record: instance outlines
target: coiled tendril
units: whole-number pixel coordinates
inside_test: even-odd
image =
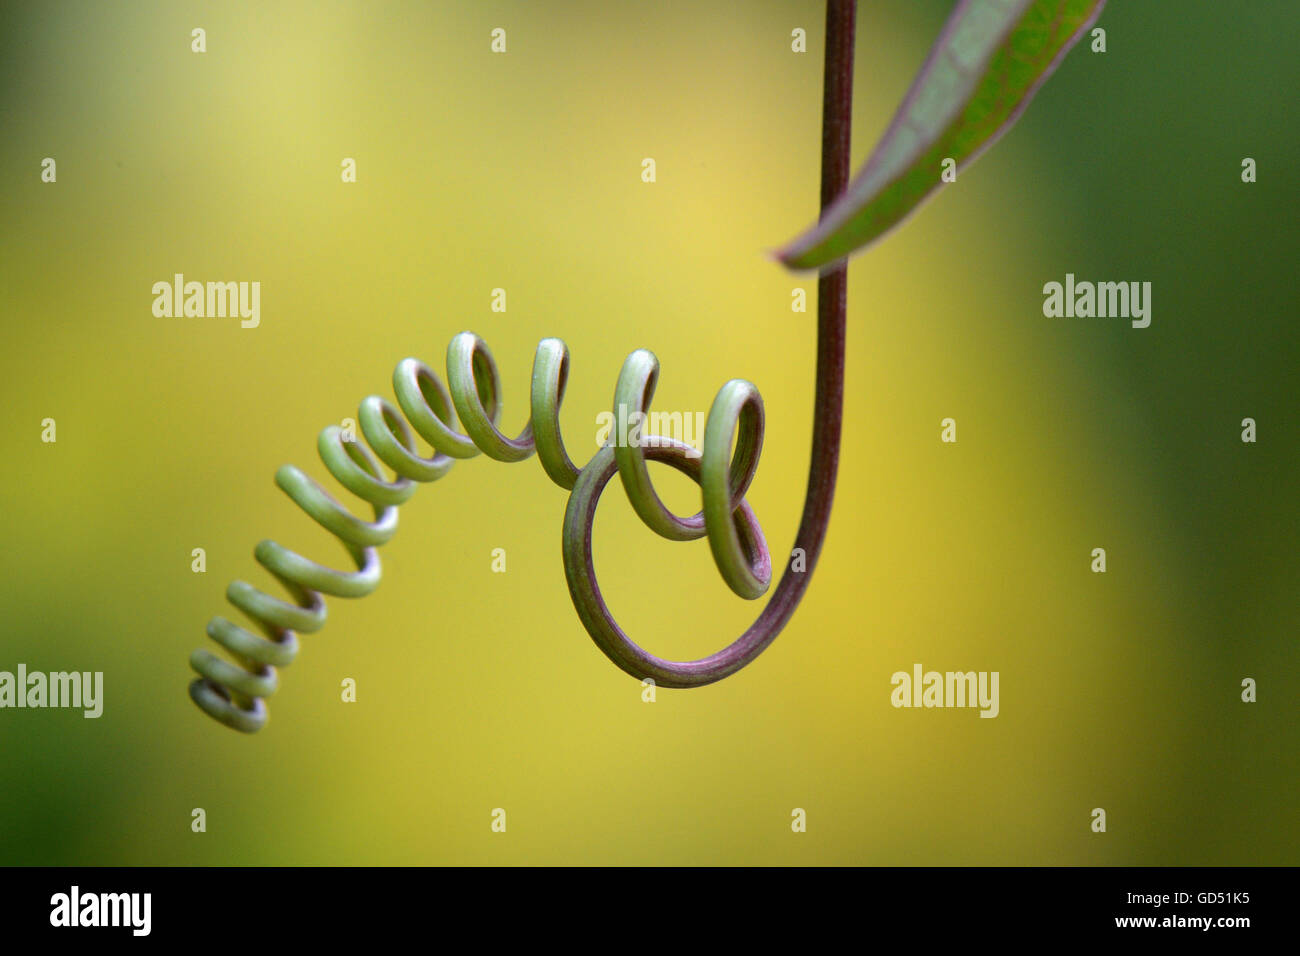
[[[721,388],[708,416],[701,454],[663,436],[647,447],[605,445],[579,470],[564,449],[558,418],[568,372],[568,348],[556,338],[539,342],[533,371],[530,422],[515,440],[499,432],[500,390],[496,366],[484,342],[470,332],[456,336],[448,348],[448,388],[423,363],[409,358],[399,364],[392,379],[404,420],[392,404],[374,395],[361,403],[359,420],[369,448],[343,439],[337,426],[323,429],[317,445],[328,470],[350,491],[373,505],[374,521],[358,519],[298,468],[283,466],[275,481],[305,511],[343,542],[358,569],[354,573],[328,569],[267,540],[258,545],[254,555],[286,587],[294,602],[276,599],[239,580],[228,586],[227,598],[260,625],[261,636],[217,616],[208,625],[208,634],[232,653],[239,666],[201,649],[194,652],[190,663],[201,676],[190,684],[190,695],[205,712],[236,730],[255,732],[268,719],[264,699],[277,688],[276,671],[297,655],[297,633],[320,630],[326,615],[322,593],[356,598],[375,589],[381,572],[376,548],[391,538],[397,526],[396,508],[413,494],[416,482],[436,481],[459,459],[482,453],[502,461],[520,461],[536,452],[546,473],[570,494],[564,522],[563,551],[566,576],[576,610],[595,643],[624,671],[666,687],[695,687],[717,681],[745,666],[774,640],[801,601],[823,545],[834,494],[842,420],[847,272],[843,262],[825,269],[818,278],[817,357],[812,448],[808,487],[794,551],[803,553],[804,567],[787,569],[755,623],[725,649],[695,662],[670,662],[645,652],[620,629],[603,602],[593,568],[590,534],[600,496],[616,471],[639,517],[656,532],[675,541],[707,536],[723,580],[741,597],[756,598],[768,589],[772,567],[761,529],[744,498],[759,460],[764,424],[762,399],[752,384],[735,379]],[[821,207],[823,212],[848,185],[856,0],[827,0],[823,101]],[[670,513],[655,493],[644,462],[662,461],[694,478],[702,488],[703,510],[685,519]],[[618,381],[614,403],[644,413],[657,383],[658,362],[650,352],[640,350],[627,357]],[[434,448],[428,459],[416,451],[412,429]],[[384,477],[380,461],[396,472],[392,481]],[[466,430],[463,435],[450,424],[456,415]]]
[[[299,468],[287,464],[277,471],[276,482],[304,511],[343,543],[357,570],[345,571],[325,567],[267,539],[256,546],[255,558],[283,584],[293,601],[278,599],[240,580],[228,587],[227,599],[259,625],[260,635],[219,616],[208,623],[207,634],[231,653],[237,664],[201,649],[191,655],[191,665],[201,676],[190,684],[191,697],[207,714],[235,729],[253,733],[267,722],[265,699],[278,687],[276,669],[290,664],[298,650],[297,634],[319,631],[327,619],[323,595],[358,598],[376,589],[381,573],[377,548],[392,537],[397,527],[397,507],[409,499],[418,485],[443,477],[457,460],[483,454],[503,462],[521,461],[536,453],[548,476],[571,494],[564,525],[564,563],[575,605],[597,644],[623,669],[667,686],[691,686],[720,678],[690,661],[679,676],[627,640],[608,617],[591,565],[591,528],[600,493],[617,470],[634,509],[646,525],[667,539],[685,541],[706,536],[723,579],[737,595],[753,600],[767,591],[772,563],[760,527],[744,497],[759,461],[764,427],[763,401],[754,385],[737,379],[723,385],[707,418],[701,452],[665,436],[648,436],[639,444],[605,444],[582,470],[572,462],[561,436],[559,416],[568,374],[569,354],[565,343],[552,337],[539,342],[533,367],[530,421],[516,439],[500,432],[501,388],[497,366],[484,340],[466,331],[453,338],[447,352],[447,385],[425,364],[411,357],[398,364],[392,379],[398,406],[376,395],[360,404],[358,420],[367,445],[345,439],[338,425],[321,430],[317,449],[328,471],[347,489],[373,507],[373,521],[356,517]],[[704,503],[701,512],[682,518],[664,507],[645,467],[647,458],[667,462],[699,482]],[[615,405],[644,414],[653,396],[660,368],[654,354],[640,349],[627,357],[616,386]],[[434,448],[431,457],[422,457],[416,447],[415,434]]]

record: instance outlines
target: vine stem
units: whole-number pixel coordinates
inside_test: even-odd
[[[751,630],[766,626],[773,631],[762,646],[771,641],[787,622],[804,595],[825,540],[835,490],[842,431],[847,298],[847,259],[825,269],[818,280],[818,334],[812,449],[806,498],[794,548],[804,550],[807,568],[801,574],[788,567],[769,602]],[[823,97],[820,206],[823,213],[844,190],[849,182],[856,13],[856,0],[828,0],[826,10]]]
[[[770,555],[754,514],[744,499],[762,444],[762,399],[750,383],[733,380],[722,387],[710,411],[702,455],[680,441],[657,442],[620,461],[620,448],[607,442],[581,471],[568,458],[559,435],[558,413],[568,366],[568,349],[555,338],[540,342],[534,368],[530,423],[516,440],[500,434],[494,423],[498,375],[487,346],[470,332],[456,336],[448,350],[449,393],[430,369],[410,358],[394,372],[394,389],[408,421],[436,449],[433,459],[418,458],[406,420],[386,401],[373,396],[361,404],[359,420],[371,451],[345,446],[337,425],[323,430],[318,446],[328,469],[349,490],[375,506],[375,523],[358,520],[297,468],[284,466],[275,481],[310,516],[345,543],[358,565],[355,573],[327,569],[268,540],[258,545],[255,557],[292,592],[294,603],[274,598],[241,581],[231,582],[227,599],[263,626],[263,638],[219,617],[209,623],[208,634],[236,657],[240,667],[200,649],[190,659],[199,676],[189,690],[197,706],[224,724],[251,734],[267,721],[264,699],[276,689],[275,667],[287,666],[297,651],[296,633],[318,631],[326,619],[322,593],[355,598],[373,591],[380,574],[376,549],[395,531],[395,507],[411,496],[417,482],[435,481],[458,459],[482,452],[500,461],[519,461],[536,451],[551,479],[571,491],[561,538],[566,577],[577,613],[597,645],[626,673],[668,687],[695,687],[721,680],[750,663],[776,638],[802,600],[824,543],[833,499],[841,438],[846,316],[846,263],[841,261],[819,275],[817,350],[812,451],[804,509],[794,545],[805,561],[797,571],[792,560],[759,617],[734,643],[706,658],[685,662],[663,661],[639,647],[618,627],[600,593],[592,558],[592,525],[603,488],[620,473],[629,497],[648,526],[676,541],[707,534],[720,570],[735,593],[751,598],[762,594],[771,576]],[[828,0],[826,11],[821,197],[821,216],[848,184],[856,0]],[[644,473],[646,460],[659,460],[690,475],[703,489],[704,509],[688,520],[667,514]],[[640,349],[628,357],[615,394],[621,405],[642,406],[650,400],[659,368],[652,354]],[[468,434],[449,432],[446,423],[453,405]],[[376,456],[398,475],[386,482]],[[737,448],[728,462],[733,435]]]
[[[812,449],[806,498],[794,548],[802,551],[803,566],[796,570],[791,560],[763,610],[751,626],[729,646],[707,657],[687,662],[663,660],[640,647],[617,625],[600,593],[593,562],[591,542],[592,525],[602,489],[620,469],[614,446],[603,447],[577,478],[566,512],[563,551],[567,578],[574,607],[593,640],[616,665],[638,679],[652,678],[659,686],[681,688],[705,685],[725,678],[753,661],[781,632],[804,596],[825,540],[834,493],[842,428],[847,273],[844,261],[828,267],[819,277],[817,351]],[[856,0],[828,0],[826,11],[821,197],[822,215],[848,185]],[[645,459],[661,461],[701,481],[700,466],[679,442],[642,448]],[[742,502],[735,512],[753,546],[761,543],[761,533],[747,505]],[[749,549],[767,563],[766,545]],[[758,434],[738,441],[761,441],[761,423]],[[722,434],[731,435],[736,419]],[[713,430],[706,426],[706,447]],[[723,446],[721,459],[724,463],[728,445]]]

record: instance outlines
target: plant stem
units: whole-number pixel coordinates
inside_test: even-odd
[[[603,446],[578,476],[564,514],[564,572],[578,617],[599,648],[624,671],[638,679],[653,678],[660,687],[700,687],[735,673],[764,651],[789,621],[807,589],[825,540],[835,491],[835,474],[840,465],[840,431],[844,402],[844,320],[848,276],[844,262],[831,267],[818,279],[818,345],[816,349],[816,390],[813,409],[813,456],[800,526],[793,548],[803,550],[801,568],[790,560],[762,612],[746,632],[717,653],[692,661],[667,661],[638,646],[617,624],[603,600],[591,558],[591,528],[602,490],[618,469],[614,446]],[[849,186],[849,134],[853,116],[853,39],[858,0],[828,0],[826,11],[826,72],[822,109],[822,212]],[[644,450],[646,460],[660,460],[699,480],[700,462],[680,454],[683,446],[651,446]]]
[[[777,636],[803,597],[826,537],[835,488],[842,430],[847,289],[847,259],[823,271],[818,280],[818,334],[812,451],[804,508],[794,547],[804,551],[807,566],[802,573],[788,568],[750,633],[761,632],[759,651]],[[822,212],[844,191],[849,181],[856,9],[856,0],[828,0],[826,13],[820,201]]]
[[[827,532],[837,473],[842,427],[847,294],[847,259],[823,272],[818,284],[818,341],[813,446],[808,489],[796,547],[805,547],[810,574]],[[827,7],[823,105],[821,208],[823,213],[845,189],[849,181],[856,9],[856,0],[829,0]]]
[[[764,608],[752,625],[730,645],[707,657],[692,661],[668,661],[643,650],[617,624],[600,594],[592,558],[591,531],[601,491],[619,470],[613,445],[606,444],[579,474],[566,510],[563,546],[566,576],[577,613],[595,642],[617,666],[638,679],[652,678],[662,687],[695,687],[718,681],[746,666],[774,640],[792,616],[806,590],[825,539],[833,499],[841,435],[846,313],[846,265],[842,263],[829,268],[819,279],[818,336],[812,451],[804,508],[794,547],[803,551],[803,563],[797,570],[791,560]],[[856,0],[827,0],[823,126],[821,201],[822,212],[846,188],[848,177]],[[700,461],[680,454],[685,446],[651,446],[644,449],[645,459],[662,461],[700,481]]]

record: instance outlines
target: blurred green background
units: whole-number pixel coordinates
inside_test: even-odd
[[[1296,295],[1296,15],[1280,3],[1111,3],[1106,54],[1078,46],[1011,133],[926,209],[850,266],[845,445],[829,542],[803,608],[752,667],[706,690],[660,692],[654,705],[594,647],[571,609],[559,553],[565,496],[537,465],[466,461],[404,506],[378,593],[357,602],[330,599],[330,621],[284,673],[267,729],[250,738],[217,726],[187,700],[188,658],[234,577],[269,584],[250,551],[265,536],[333,564],[343,552],[272,484],[275,468],[293,461],[334,487],[314,453],[317,430],[351,415],[408,354],[442,371],[447,340],[466,327],[486,337],[504,374],[506,430],[522,426],[536,339],[557,334],[573,351],[563,424],[574,457],[585,461],[626,352],[650,347],[663,362],[655,409],[705,411],[723,381],[743,376],[763,390],[769,420],[764,457],[750,496],[779,562],[794,537],[807,473],[816,280],[787,274],[763,255],[816,217],[824,11],[819,3],[6,4],[0,14],[4,454],[0,670],[103,670],[105,712],[0,710],[0,862],[64,864],[495,863],[1234,864],[1297,863]],[[760,610],[724,588],[704,541],[672,545],[643,528],[615,483],[596,522],[596,562],[609,604],[634,638],[661,656],[697,657],[731,642]],[[952,6],[941,0],[869,0],[858,13],[854,168],[883,129]],[[1001,672],[1001,714],[891,708],[889,677],[913,665]],[[1151,328],[1111,319],[1045,319],[1041,287],[1071,271],[1081,279],[1153,282]],[[151,285],[178,271],[197,281],[261,281],[261,327],[244,331],[236,319],[154,318]],[[660,492],[679,512],[699,506],[694,485],[657,467]],[[790,313],[792,288],[809,289],[809,315]],[[507,29],[508,54],[488,51],[492,28]],[[940,444],[942,418],[957,419],[958,444]],[[341,158],[357,159],[358,183],[340,183]],[[1109,572],[1090,573],[1092,548],[1107,548]],[[1107,809],[1108,833],[1090,832],[1092,807]],[[1242,678],[1258,680],[1258,703],[1240,702]],[[1258,421],[1258,443],[1241,443],[1241,418]],[[1245,156],[1258,161],[1258,184],[1240,182]],[[57,444],[39,441],[43,418],[57,419]],[[45,156],[57,159],[57,184],[39,181]],[[491,573],[491,549],[507,549],[507,573]],[[508,289],[508,313],[489,310],[495,287]],[[357,680],[358,703],[339,701],[343,678]],[[207,30],[207,53],[190,52],[192,28]],[[640,182],[642,158],[657,160],[657,183]],[[791,833],[792,808],[807,810],[808,832]],[[193,807],[207,810],[207,833],[190,832]],[[807,29],[808,53],[790,52],[795,27]],[[495,807],[507,809],[507,834],[490,832]],[[190,571],[194,547],[207,549],[207,573]]]

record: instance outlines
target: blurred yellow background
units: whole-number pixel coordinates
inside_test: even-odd
[[[830,535],[808,597],[785,632],[749,669],[704,690],[659,692],[654,705],[594,647],[572,610],[559,555],[565,497],[537,464],[468,460],[404,505],[378,592],[357,602],[329,599],[329,621],[282,674],[267,729],[250,738],[217,726],[188,701],[188,659],[233,578],[269,585],[251,550],[264,537],[337,565],[344,552],[272,484],[276,467],[294,462],[335,488],[315,454],[315,435],[373,393],[390,397],[393,365],[412,354],[442,372],[447,341],[465,328],[485,336],[503,373],[507,432],[523,426],[535,342],[559,335],[573,352],[562,422],[573,457],[585,462],[626,353],[649,347],[663,363],[654,409],[703,412],[729,377],[756,382],[768,409],[765,453],[750,495],[778,564],[795,536],[806,476],[813,383],[815,278],[789,275],[763,255],[816,218],[823,13],[820,3],[83,4],[7,8],[1,16],[5,410],[0,670],[103,670],[104,712],[0,710],[0,863],[76,864],[486,863],[1195,864],[1297,862],[1294,180],[1283,169],[1298,144],[1279,92],[1296,89],[1294,47],[1267,17],[1202,2],[1107,9],[1108,53],[1077,48],[1009,135],[919,215],[851,265],[845,441]],[[596,521],[595,558],[605,596],[626,631],[657,655],[696,658],[730,643],[760,611],[724,588],[704,541],[672,545],[641,526],[615,481]],[[857,44],[854,165],[863,160],[924,58],[950,3],[863,2]],[[928,669],[1000,671],[1001,714],[891,708],[889,675],[919,662]],[[1041,286],[1064,277],[1153,281],[1153,324],[1043,318]],[[153,316],[151,285],[179,273],[198,281],[261,281],[261,322]],[[679,513],[699,507],[693,484],[656,467],[661,494]],[[1240,183],[1240,157],[1258,158],[1260,182]],[[809,290],[809,314],[791,314],[793,288]],[[1258,419],[1259,443],[1239,441],[1244,416]],[[1259,703],[1239,701],[1243,677],[1259,681]],[[1092,548],[1107,548],[1108,573],[1090,573]],[[1090,832],[1092,807],[1107,809],[1108,833]],[[507,30],[507,54],[489,52],[492,28]],[[939,442],[943,418],[957,420],[958,443]],[[790,52],[792,29],[807,29],[808,53]],[[39,181],[45,156],[57,159],[57,184]],[[340,182],[342,158],[356,158],[358,182]],[[207,53],[190,52],[192,28],[206,29]],[[508,312],[490,311],[492,289],[507,289]],[[57,419],[57,443],[39,441],[45,417]],[[207,810],[207,833],[190,832],[194,807]],[[790,832],[794,807],[807,810],[807,833]],[[491,573],[492,549],[506,549],[507,573]],[[357,703],[339,701],[345,677],[357,680]],[[490,832],[495,807],[508,811],[507,833]],[[207,573],[190,571],[195,547],[207,549]],[[656,159],[657,182],[641,182],[642,158]]]

